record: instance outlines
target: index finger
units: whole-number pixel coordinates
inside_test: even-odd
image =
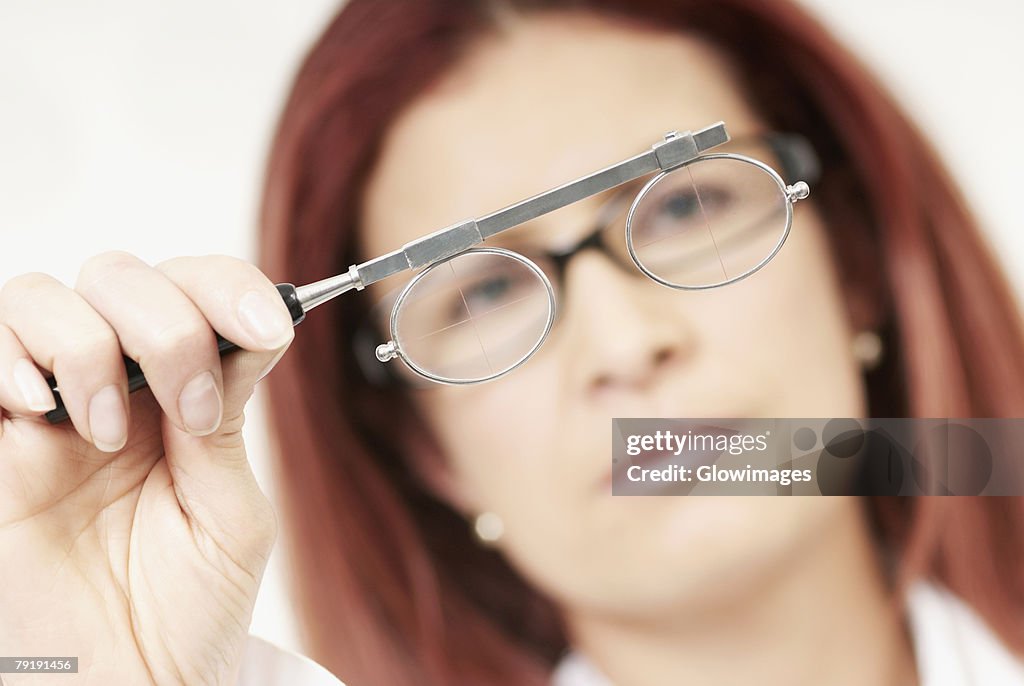
[[[154,266],[179,286],[206,316],[217,332],[240,347],[253,351],[273,351],[287,346],[294,337],[293,322],[287,306],[274,284],[255,266],[238,258],[224,255],[212,255],[200,257],[175,257]]]

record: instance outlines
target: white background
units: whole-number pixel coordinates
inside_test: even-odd
[[[252,259],[257,201],[268,139],[291,76],[303,52],[338,5],[335,0],[176,0],[0,0],[0,282],[24,271],[46,271],[72,285],[83,258],[108,249],[125,249],[152,263],[175,255],[223,253]],[[1014,0],[805,0],[878,72],[933,138],[960,180],[1011,275],[1018,292],[1024,298],[1024,206],[1021,202],[1024,102],[1021,85],[1024,45],[1020,38],[1024,4]],[[299,648],[284,585],[283,540],[275,552],[255,613],[253,631],[288,647]],[[269,491],[261,395],[256,396],[245,428],[258,475]]]

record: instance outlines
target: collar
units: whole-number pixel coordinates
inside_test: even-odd
[[[973,609],[945,588],[927,581],[917,581],[907,592],[907,615],[921,686],[985,686],[993,683],[1002,686],[1024,686],[1024,659],[1013,654]],[[581,653],[570,651],[559,662],[552,676],[552,686],[615,686]]]

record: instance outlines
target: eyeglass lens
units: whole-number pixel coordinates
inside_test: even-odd
[[[407,359],[422,371],[437,377],[464,381],[487,378],[512,368],[537,348],[545,334],[552,307],[546,283],[535,271],[518,260],[500,254],[469,251],[438,265],[413,285],[398,310],[395,327],[396,340]]]
[[[636,205],[631,222],[631,242],[638,260],[649,272],[672,285],[689,288],[704,288],[736,279],[755,269],[770,256],[783,239],[787,228],[787,198],[774,178],[759,166],[734,158],[708,158],[664,175],[651,186]]]

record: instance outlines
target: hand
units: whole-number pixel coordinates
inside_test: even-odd
[[[275,515],[253,476],[242,440],[243,411],[258,379],[283,355],[294,335],[289,313],[273,283],[253,265],[225,256],[175,258],[152,267],[130,254],[112,251],[86,261],[73,289],[42,273],[22,274],[0,288],[0,615],[0,656],[79,656],[78,680],[64,676],[61,683],[104,684],[234,684],[259,584],[276,534]],[[71,421],[52,426],[41,416],[55,405],[40,369],[54,372]],[[122,353],[139,362],[150,386],[128,395]],[[214,331],[243,348],[219,358]],[[5,684],[46,683],[46,676],[4,675]]]

